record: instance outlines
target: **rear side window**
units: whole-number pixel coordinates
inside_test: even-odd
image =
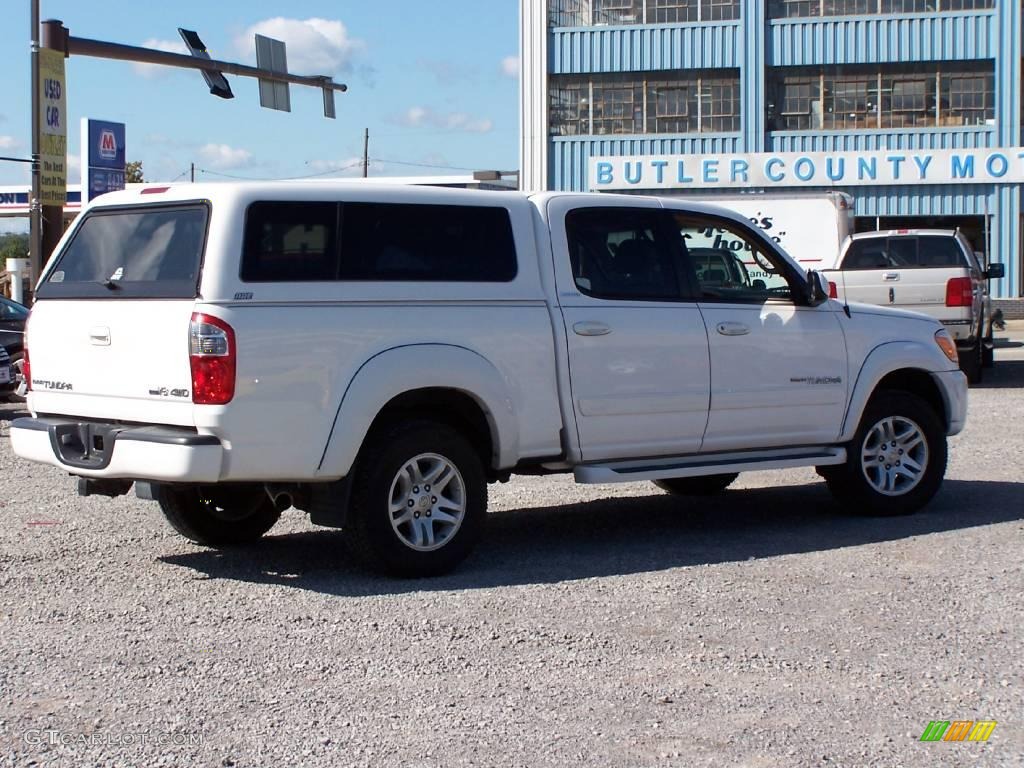
[[[208,212],[207,206],[200,204],[178,207],[138,207],[92,211],[86,215],[38,291],[39,298],[195,298],[206,235]]]
[[[251,204],[247,214],[241,277],[245,282],[399,281],[506,282],[515,278],[517,269],[513,233],[507,209],[492,207],[378,203],[291,203],[267,201]]]
[[[955,237],[936,235],[865,238],[852,241],[840,267],[844,270],[896,269],[914,268],[961,267],[968,265],[959,243]]]
[[[570,261],[576,287],[584,294],[595,298],[613,300],[679,300],[681,296],[679,281],[661,211],[657,209],[611,208],[581,208],[570,211],[565,218]]]
[[[248,207],[241,276],[246,282],[283,281],[320,281],[337,279],[337,241],[339,208],[336,203],[281,203],[259,202]]]

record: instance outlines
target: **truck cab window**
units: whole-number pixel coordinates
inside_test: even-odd
[[[761,242],[726,220],[690,214],[674,213],[672,218],[681,238],[682,246],[695,273],[702,300],[749,303],[790,302],[794,301],[794,293],[784,266],[778,256],[764,247]]]
[[[658,210],[651,209],[611,208],[582,208],[570,212],[566,218],[570,261],[576,286],[583,294],[604,299],[647,300],[678,300],[681,296],[679,280]]]

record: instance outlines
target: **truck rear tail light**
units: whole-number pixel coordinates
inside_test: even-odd
[[[837,286],[835,282],[829,281],[829,298],[833,299],[837,299],[838,295]]]
[[[192,401],[197,404],[227,404],[234,396],[236,373],[236,346],[234,330],[225,322],[215,317],[200,313],[193,313],[190,324],[189,347],[192,384]]]
[[[970,307],[973,303],[973,287],[971,278],[967,277],[959,277],[948,280],[946,288],[946,296],[945,305],[948,307]]]

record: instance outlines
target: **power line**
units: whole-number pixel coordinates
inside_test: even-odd
[[[349,169],[362,166],[365,162],[361,159],[339,167],[316,173],[281,177],[259,177],[245,176],[227,173],[196,167],[197,172],[209,175],[237,180],[256,181],[273,181],[298,180],[326,176],[339,173]],[[478,168],[416,162],[371,157],[367,159],[372,162],[394,165],[458,171],[475,171],[480,169]]]
[[[449,165],[433,164],[406,161],[390,160],[379,158],[370,158],[371,161],[396,165],[442,169],[473,171],[479,170],[479,168],[462,167]]]
[[[215,176],[239,180],[266,181],[297,180],[325,176],[338,173],[348,169],[362,165],[362,159],[339,167],[320,172],[302,175],[279,177],[255,177],[230,174],[197,167],[196,170],[202,173]]]

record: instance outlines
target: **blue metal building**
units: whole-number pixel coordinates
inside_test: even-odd
[[[925,226],[960,227],[991,260],[1006,263],[1006,277],[991,286],[995,297],[1022,296],[1022,216],[1020,184],[1024,179],[1022,128],[1022,3],[1015,0],[522,0],[522,168],[524,188],[565,190],[628,189],[716,194],[716,187],[731,186],[730,193],[779,186],[764,179],[765,161],[778,158],[767,174],[774,181],[785,167],[783,186],[844,191],[854,196],[858,229]],[[883,164],[884,173],[852,173],[860,157]],[[824,173],[837,169],[840,155],[851,165],[835,182]],[[745,163],[760,173],[728,175]],[[932,171],[953,164],[931,175],[915,170],[933,161]],[[904,157],[901,164],[885,165],[893,153]]]

